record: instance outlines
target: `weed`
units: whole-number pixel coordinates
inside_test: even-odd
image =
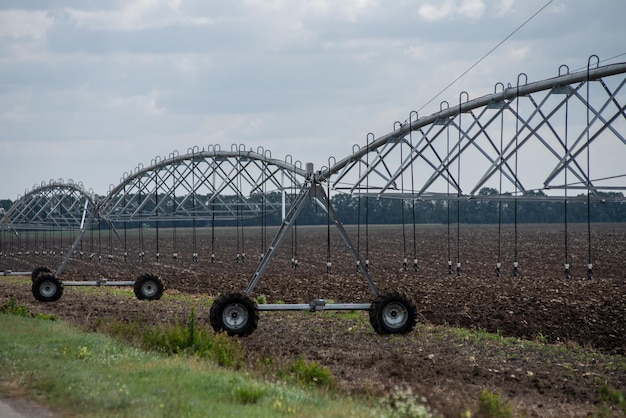
[[[2,313],[26,317],[33,317],[38,319],[54,321],[58,319],[57,315],[51,314],[47,314],[39,313],[35,314],[31,313],[29,309],[25,306],[17,303],[16,297],[11,296],[7,302],[0,306],[0,313]]]
[[[187,354],[214,361],[222,366],[238,369],[242,367],[245,361],[245,353],[239,341],[224,334],[215,334],[207,329],[198,327],[196,320],[196,310],[192,308],[187,325],[173,324],[157,326],[145,325],[138,322],[128,323],[123,323],[115,321],[108,325],[107,333],[117,338],[137,345],[146,350],[154,351],[169,355]]]
[[[626,395],[621,391],[605,383],[598,387],[597,391],[600,396],[600,400],[606,404],[617,406],[626,415]]]
[[[266,304],[267,302],[267,298],[266,296],[262,294],[263,295],[259,295],[256,300],[257,304]]]
[[[27,317],[31,317],[32,315],[28,308],[26,306],[18,304],[15,297],[11,296],[8,301],[3,304],[0,308],[0,312],[7,314],[22,316]]]
[[[208,351],[209,355],[208,357],[214,359],[221,366],[238,369],[244,366],[245,362],[245,353],[238,339],[229,337],[226,333],[220,333],[213,336],[212,340],[207,340],[213,342],[213,346],[209,345],[209,347],[213,349]]]
[[[266,370],[271,370],[274,366],[275,368],[275,363],[276,363],[274,359],[268,355],[264,354],[263,354],[258,357],[258,358],[256,362],[258,368],[260,368]]]
[[[90,358],[93,354],[93,352],[89,350],[89,348],[85,346],[77,346],[77,347],[67,344],[57,347],[57,353],[62,357],[72,359],[82,360],[86,360]]]
[[[34,314],[34,318],[44,320],[53,321],[57,321],[59,317],[53,314],[41,313],[36,313],[38,314]]]
[[[100,330],[119,340],[128,342],[133,344],[140,345],[141,337],[143,330],[143,326],[137,321],[129,323],[122,322],[112,319],[104,323],[105,329]],[[100,329],[100,326],[96,327]]]
[[[242,384],[235,387],[234,392],[235,399],[239,402],[243,404],[254,404],[264,397],[267,392],[266,388],[265,388],[258,384],[254,383],[249,383],[245,384]]]
[[[548,338],[541,333],[540,333],[536,335],[535,339],[538,343],[543,344],[548,344],[549,342]]]
[[[194,305],[191,310],[190,317],[187,329],[188,329],[187,342],[187,347],[192,347],[195,345],[196,339],[196,308]]]
[[[395,388],[394,392],[386,398],[382,399],[382,411],[383,416],[403,418],[429,418],[434,416],[433,412],[425,405],[426,399],[422,397],[416,397],[410,388],[404,389]]]
[[[146,327],[141,338],[141,346],[145,349],[164,353],[165,354],[172,355],[181,354],[188,346],[189,339],[188,330],[186,327],[176,324],[163,327]]]
[[[513,417],[513,407],[511,403],[503,399],[501,395],[496,393],[491,392],[484,388],[479,398],[479,412],[488,417],[497,418],[508,418]]]
[[[304,358],[300,358],[289,366],[288,367],[288,371],[292,374],[296,381],[307,386],[325,387],[330,389],[334,389],[335,385],[334,379],[329,369],[315,361],[307,362]]]

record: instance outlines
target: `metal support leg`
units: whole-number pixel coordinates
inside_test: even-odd
[[[375,296],[379,296],[379,292],[368,272],[364,267],[356,250],[344,228],[337,214],[329,201],[324,189],[319,183],[315,182],[307,181],[304,186],[299,195],[294,202],[264,256],[261,260],[253,277],[245,291],[249,295],[251,294],[263,275],[275,253],[277,248],[281,245],[302,209],[307,197],[312,197],[321,202],[323,207],[328,209],[336,227],[357,264],[358,269],[362,273]]]
[[[83,217],[81,223],[80,232],[72,244],[69,251],[66,253],[64,258],[61,263],[56,270],[55,275],[58,279],[60,276],[69,260],[79,244],[87,230],[85,221],[87,214],[87,206],[85,206]],[[122,241],[117,231],[112,222],[108,219],[104,218],[113,232],[117,238],[119,243],[122,244]],[[129,254],[125,254],[124,257],[125,259],[130,261],[136,274],[140,274],[140,270],[132,258]]]
[[[66,254],[61,263],[56,270],[55,275],[58,278],[62,272],[64,270],[65,266],[76,249],[79,243],[84,235],[86,231],[85,225],[86,223],[87,217],[89,213],[88,209],[89,203],[88,199],[85,202],[81,219],[80,230],[79,234]]]
[[[310,192],[311,183],[307,181],[304,185],[300,193],[294,202],[282,223],[280,228],[277,232],[260,262],[254,274],[252,279],[245,290],[246,294],[250,295],[263,275],[274,255],[276,250],[285,238],[287,233],[293,225],[302,208],[304,203]]]

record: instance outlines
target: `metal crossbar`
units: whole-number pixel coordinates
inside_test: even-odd
[[[443,102],[440,111],[429,116],[395,124],[393,131],[370,142],[367,147],[359,147],[349,156],[318,174],[319,181],[332,179],[335,191],[371,196],[408,199],[471,199],[480,196],[484,187],[498,188],[498,193],[489,195],[489,199],[502,200],[512,196],[520,198],[534,198],[539,191],[549,199],[564,199],[566,188],[588,190],[592,199],[604,199],[600,192],[625,190],[622,179],[626,175],[623,164],[607,164],[597,157],[588,165],[586,159],[589,148],[593,156],[600,154],[596,149],[610,148],[609,155],[621,154],[625,157],[626,91],[626,62],[594,68],[533,83],[521,83],[518,76],[518,85],[473,100],[461,101],[457,107]],[[507,120],[502,148],[494,138],[500,136],[500,120]],[[462,157],[464,162],[463,185],[460,181],[461,174],[455,168]],[[568,130],[571,139],[566,147],[564,129]],[[567,185],[563,181],[566,170],[570,174]],[[453,144],[448,144],[451,137],[456,139]],[[518,158],[521,169],[516,171]],[[460,124],[463,114],[470,115],[463,120]],[[582,122],[588,114],[588,123]],[[504,183],[499,187],[500,176]]]

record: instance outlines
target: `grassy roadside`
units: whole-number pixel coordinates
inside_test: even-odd
[[[237,416],[256,417],[281,416],[318,417],[347,416],[364,417],[380,415],[380,411],[349,398],[336,396],[330,391],[308,389],[298,386],[256,380],[249,376],[219,367],[215,363],[192,356],[168,356],[144,351],[121,343],[101,334],[80,332],[66,323],[18,315],[0,314],[0,380],[21,386],[62,416],[81,417],[197,417],[213,416],[228,417]]]
[[[23,394],[36,396],[64,416],[88,417],[117,416],[324,416],[431,417],[431,410],[423,406],[428,401],[419,394],[401,386],[383,398],[356,399],[337,395],[333,384],[341,378],[332,376],[330,368],[302,357],[274,358],[271,353],[252,360],[248,358],[240,341],[212,332],[209,327],[195,324],[194,306],[208,306],[212,302],[209,296],[168,292],[160,302],[171,303],[168,309],[184,304],[191,308],[191,315],[170,322],[157,324],[139,319],[129,322],[107,317],[107,321],[92,321],[82,334],[74,326],[48,320],[56,318],[48,313],[32,314],[27,306],[39,311],[33,304],[20,305],[10,291],[5,293],[4,299],[0,297],[0,389],[13,386],[26,389]],[[592,413],[597,417],[626,416],[626,399],[621,381],[626,364],[622,356],[601,354],[589,347],[583,347],[571,341],[551,345],[540,336],[533,340],[521,340],[480,329],[469,329],[419,323],[415,333],[409,336],[391,336],[385,339],[386,346],[394,352],[425,353],[426,367],[442,358],[463,369],[467,364],[477,367],[478,372],[488,372],[498,376],[518,375],[527,380],[542,374],[538,381],[543,386],[561,381],[550,378],[553,371],[567,380],[577,381],[579,376],[599,395]],[[512,396],[491,383],[473,397],[464,399],[457,414],[450,410],[446,416],[468,417],[472,416],[497,417],[528,416]],[[315,316],[318,320],[308,322],[312,327],[335,325],[334,332],[350,334],[370,327],[367,314],[362,312],[331,312]],[[100,297],[104,295],[112,304],[132,298],[132,290],[106,287],[77,287],[70,291]],[[9,278],[6,282],[29,288],[30,280]]]

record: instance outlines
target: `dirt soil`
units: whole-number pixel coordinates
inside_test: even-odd
[[[430,405],[446,416],[457,416],[466,407],[474,408],[483,388],[500,393],[526,416],[586,416],[598,414],[600,398],[597,388],[604,383],[626,393],[626,375],[624,371],[626,298],[626,224],[601,224],[592,226],[593,281],[587,279],[589,243],[586,225],[568,225],[567,238],[563,225],[519,225],[516,245],[514,227],[480,226],[451,226],[416,226],[385,226],[353,227],[347,228],[362,257],[370,259],[370,274],[381,293],[400,289],[413,297],[418,308],[419,325],[410,335],[382,336],[375,333],[364,315],[336,313],[280,312],[262,313],[256,332],[241,340],[252,362],[263,354],[284,360],[302,357],[329,366],[342,392],[362,394],[387,394],[408,387],[425,397]],[[246,289],[263,250],[275,233],[247,227],[243,241],[235,229],[216,229],[214,241],[208,228],[195,231],[183,231],[159,230],[158,253],[155,230],[143,230],[141,241],[136,231],[128,231],[126,244],[111,239],[106,232],[83,237],[82,259],[75,253],[60,276],[61,280],[133,279],[142,271],[158,274],[166,283],[166,294],[213,295]],[[372,302],[374,295],[334,228],[328,245],[326,227],[298,227],[296,238],[288,236],[251,296],[265,295],[268,303],[308,303],[317,297],[336,302]],[[63,297],[55,303],[38,303],[32,296],[29,285],[0,279],[0,304],[12,296],[35,312],[52,313],[92,330],[108,318],[157,322],[186,321],[194,303],[171,300],[137,301],[130,292],[126,298],[104,292],[96,293],[66,286]],[[28,271],[42,264],[55,270],[72,239],[57,234],[56,244],[47,239],[47,256],[21,253],[5,241],[0,259],[0,270]],[[442,325],[481,330],[518,339],[508,344],[471,340],[461,333],[442,332]],[[209,326],[209,306],[197,306],[201,322]],[[462,274],[448,273],[448,253],[455,269],[460,257]],[[581,358],[575,347],[596,349],[598,354]],[[125,244],[138,269],[122,258]],[[572,278],[565,278],[566,243]],[[519,275],[512,274],[516,251],[518,255]],[[499,253],[503,275],[494,275]],[[294,270],[290,259],[297,254],[299,268]],[[327,274],[327,260],[332,262],[332,274]],[[414,253],[418,261],[418,272],[413,269]],[[536,343],[544,343],[544,350],[536,349]],[[34,248],[43,243],[30,239]],[[405,253],[409,268],[402,267]],[[610,410],[614,416],[622,416],[618,410]],[[199,261],[191,259],[195,249]],[[137,255],[144,250],[143,261]]]

